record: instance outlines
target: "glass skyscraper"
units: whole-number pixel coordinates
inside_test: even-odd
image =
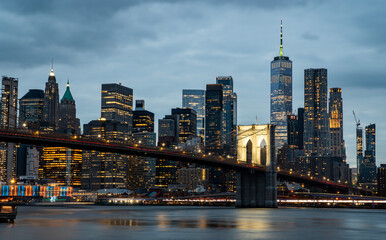
[[[282,25],[281,27],[280,50],[280,56],[275,57],[271,64],[271,81],[270,104],[270,123],[276,125],[275,141],[276,149],[281,148],[287,141],[287,116],[292,114],[292,62],[287,56],[283,56],[282,31]]]
[[[237,94],[233,90],[233,80],[232,76],[217,76],[216,79],[216,84],[223,84],[223,112],[222,129],[222,133],[224,142],[224,146],[228,154],[235,156],[236,154],[236,142],[237,112]]]
[[[190,108],[196,111],[197,117],[197,136],[203,137],[201,138],[204,139],[204,128],[205,106],[205,90],[184,89],[182,95],[183,93],[182,100],[182,107],[185,108]]]
[[[223,112],[223,88],[222,84],[207,84],[206,89],[205,119],[205,148],[207,152],[221,154],[223,150],[222,128]]]
[[[322,69],[305,69],[304,74],[304,102],[305,106],[304,119],[304,147],[306,156],[313,156],[324,157],[330,155],[330,144],[329,121],[329,117],[327,109],[327,94],[328,90],[327,85],[327,69],[320,68]]]

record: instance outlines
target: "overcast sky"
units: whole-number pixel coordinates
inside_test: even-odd
[[[293,109],[304,106],[304,68],[328,68],[328,87],[341,87],[343,94],[344,120],[344,137],[346,142],[348,161],[352,167],[356,165],[355,154],[355,122],[351,111],[355,111],[363,126],[376,122],[377,164],[386,163],[386,73],[386,30],[385,1],[312,1],[292,0],[260,1],[200,0],[192,1],[172,0],[168,1],[72,0],[63,1],[43,0],[10,0],[0,2],[0,74],[19,78],[19,99],[31,88],[44,89],[50,70],[52,57],[54,57],[54,69],[62,97],[67,79],[70,79],[71,90],[77,104],[77,114],[83,124],[100,117],[100,93],[101,83],[121,83],[134,90],[134,99],[145,99],[147,110],[154,112],[157,119],[169,114],[171,108],[181,107],[182,89],[205,89],[206,84],[215,82],[215,77],[221,75],[233,75],[234,88],[238,95],[238,124],[254,124],[257,116],[259,123],[269,123],[270,61],[279,54],[280,19],[283,19],[284,52],[293,62]]]

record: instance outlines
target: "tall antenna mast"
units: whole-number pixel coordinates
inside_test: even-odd
[[[282,25],[282,18],[281,20],[281,26],[280,41],[280,56],[283,56],[283,40]]]

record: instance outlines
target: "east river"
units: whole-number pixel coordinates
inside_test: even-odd
[[[15,224],[0,223],[0,240],[17,240],[21,239],[40,240],[65,240],[80,239],[84,240],[113,239],[148,239],[152,240],[163,239],[197,239],[201,240],[208,239],[343,239],[386,239],[386,210],[366,209],[336,209],[290,208],[268,209],[243,209],[212,207],[154,206],[96,206],[52,207],[19,207]]]

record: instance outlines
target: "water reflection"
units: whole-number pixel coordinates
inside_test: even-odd
[[[377,239],[386,235],[385,210],[371,210],[329,209],[243,209],[221,208],[185,207],[151,207],[147,206],[125,207],[112,207],[90,206],[82,209],[69,208],[19,207],[18,216],[14,225],[0,224],[0,239],[10,239],[14,240],[23,239],[29,236],[39,240],[50,239],[54,236],[56,240],[67,239],[114,239],[130,237],[136,239],[215,239],[299,239],[299,235],[303,239],[334,239],[355,238],[362,235],[367,239]]]

